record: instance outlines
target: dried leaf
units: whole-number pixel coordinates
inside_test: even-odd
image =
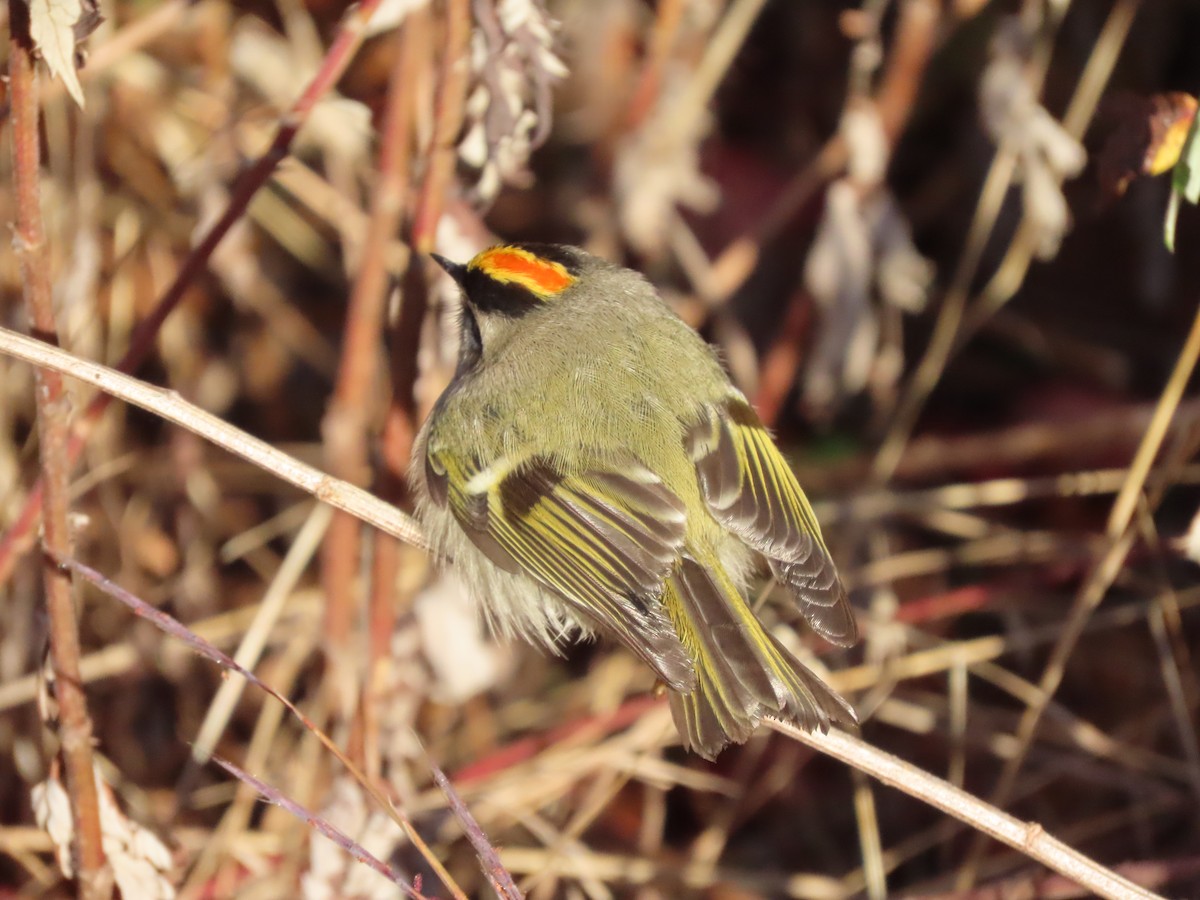
[[[301,878],[300,896],[305,900],[332,900],[339,897],[353,897],[362,900],[392,900],[406,896],[401,888],[371,867],[357,864],[344,848],[331,841],[314,839],[309,846],[309,869]],[[339,776],[329,790],[329,797],[320,814],[323,818],[380,860],[389,860],[404,840],[403,834],[384,812],[369,808],[362,786],[347,776]]]
[[[1179,159],[1197,109],[1197,99],[1183,92],[1170,92],[1145,96],[1125,91],[1114,94],[1103,103],[1100,116],[1106,129],[1102,146],[1097,155],[1097,175],[1105,197],[1117,197],[1122,195],[1131,181],[1141,175],[1158,175],[1172,168]]]
[[[434,677],[429,689],[433,696],[445,703],[459,704],[472,697],[492,689],[506,673],[509,661],[504,649],[486,636],[480,622],[478,610],[457,579],[451,573],[447,573],[417,596],[414,611],[424,655],[433,671]]]
[[[504,184],[521,186],[528,183],[527,163],[530,154],[549,137],[552,111],[551,88],[567,74],[567,69],[554,50],[554,37],[558,26],[539,0],[499,0],[498,4],[478,3],[473,6],[478,23],[471,40],[471,64],[476,82],[466,101],[464,135],[459,146],[460,159],[478,173],[470,196],[481,205],[490,205]]]
[[[1150,124],[1151,141],[1144,158],[1143,171],[1151,175],[1161,174],[1173,167],[1180,159],[1197,110],[1197,99],[1183,92],[1176,92],[1160,96],[1165,102],[1157,106]]]
[[[172,900],[176,895],[175,888],[164,875],[174,867],[170,851],[152,832],[125,816],[97,768],[94,773],[98,790],[103,849],[122,897],[150,900]],[[61,870],[66,877],[72,877],[71,843],[73,838],[73,826],[70,801],[65,788],[57,776],[52,776],[31,789],[31,802],[38,825],[50,834]]]
[[[1035,227],[1038,258],[1047,259],[1056,253],[1070,225],[1069,209],[1061,187],[1063,180],[1078,175],[1086,163],[1086,152],[1080,143],[1059,124],[1042,105],[1030,80],[1027,59],[1033,43],[1032,36],[1019,16],[1011,16],[998,27],[992,47],[992,57],[983,74],[980,85],[980,108],[985,128],[997,145],[1009,147],[1017,155],[1017,172],[1023,184],[1023,200],[1028,221]]]
[[[1193,562],[1200,565],[1200,511],[1198,511],[1192,520],[1185,535],[1175,542],[1176,549]]]
[[[30,14],[30,35],[51,73],[61,78],[69,94],[81,108],[85,106],[82,88],[77,75],[76,45],[95,29],[101,20],[97,6],[97,0],[29,0]]]
[[[1164,241],[1170,251],[1174,252],[1175,225],[1181,198],[1194,205],[1200,202],[1200,117],[1193,116],[1186,136],[1181,147],[1179,159],[1174,168],[1172,176],[1172,186],[1169,203],[1164,225]]]
[[[912,242],[910,228],[890,193],[881,185],[865,192],[848,177],[835,182],[827,192],[825,209],[806,262],[805,284],[823,311],[805,382],[805,402],[815,414],[824,414],[838,398],[864,390],[870,384],[892,382],[898,373],[894,366],[885,372],[879,364],[881,330],[874,295],[878,300],[909,313],[923,310],[934,273],[933,265],[919,254]]]
[[[643,253],[654,254],[661,252],[670,224],[679,207],[702,213],[711,212],[721,200],[716,185],[701,172],[699,146],[711,126],[708,117],[701,116],[681,127],[667,112],[677,105],[687,90],[688,73],[680,71],[668,74],[656,111],[647,116],[641,128],[625,137],[620,143],[614,165],[613,186],[622,228],[631,245]]]

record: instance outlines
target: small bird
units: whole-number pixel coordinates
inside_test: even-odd
[[[456,372],[417,437],[411,469],[418,516],[438,557],[451,560],[495,631],[556,648],[565,636],[599,632],[614,636],[652,668],[669,690],[670,707],[685,746],[710,760],[730,742],[745,742],[763,716],[775,716],[809,730],[857,722],[853,709],[802,664],[759,622],[744,593],[760,555],[814,630],[833,644],[848,646],[857,640],[856,620],[811,508],[791,469],[742,393],[733,386],[712,349],[666,305],[643,276],[569,245],[522,243],[491,247],[464,264],[433,256],[462,289],[461,344]]]

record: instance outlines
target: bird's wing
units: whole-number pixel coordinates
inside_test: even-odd
[[[632,459],[593,466],[578,474],[564,475],[545,457],[533,457],[506,469],[468,465],[445,453],[426,455],[426,475],[433,500],[448,506],[468,537],[495,564],[506,571],[525,574],[562,598],[573,610],[612,633],[653,668],[674,690],[690,691],[696,683],[691,657],[680,641],[661,603],[663,584],[683,550],[686,518],[684,506],[656,475]]]
[[[793,472],[753,410],[743,400],[732,398],[722,404],[707,406],[699,420],[686,432],[686,448],[695,465],[701,491],[714,518],[767,558],[776,577],[790,588],[810,626],[826,640],[845,647],[857,641],[857,627],[846,593],[822,538],[817,520]]]

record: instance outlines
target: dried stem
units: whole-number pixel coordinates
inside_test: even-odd
[[[363,39],[367,23],[381,0],[363,0],[345,19],[318,72],[298,100],[282,118],[270,148],[238,179],[224,213],[207,231],[181,265],[174,280],[149,316],[141,322],[131,337],[130,346],[117,366],[121,372],[131,372],[137,369],[152,352],[162,324],[180,302],[193,282],[206,270],[209,259],[220,242],[244,213],[251,199],[288,154],[293,140],[319,100],[329,91],[345,71]],[[17,557],[25,548],[41,514],[43,501],[43,484],[40,479],[30,491],[17,519],[0,540],[0,585],[11,576]],[[73,428],[67,450],[71,466],[78,459],[88,435],[110,402],[108,395],[100,394],[93,399]]]
[[[390,866],[376,857],[326,819],[306,809],[270,785],[251,775],[232,763],[220,757],[213,757],[214,762],[254,790],[266,801],[280,807],[303,821],[311,828],[339,846],[358,862],[367,866],[397,886],[406,896],[419,900],[425,897],[402,877]]]
[[[423,579],[404,578],[402,588],[399,573],[412,567],[418,574],[425,571],[426,557],[381,534],[375,543],[368,600],[368,660],[362,704],[362,725],[365,763],[372,775],[381,775],[384,754],[380,734],[380,722],[385,718],[386,698],[394,669],[393,644],[398,610],[411,607],[412,592]],[[403,64],[394,69],[390,100],[396,111],[392,121],[385,121],[385,141],[391,140],[398,152],[380,155],[380,179],[394,183],[396,191],[407,190],[411,182],[411,163],[417,114],[413,97],[415,85],[426,83],[426,73],[433,65],[430,43],[431,20],[425,9],[411,14],[407,22],[401,53]],[[397,408],[409,410],[412,386],[398,396],[393,392],[382,435],[384,463],[376,487],[383,498],[403,508],[409,508],[403,470],[396,471],[397,458],[406,463],[415,431],[415,417],[411,412],[398,416]],[[415,305],[424,310],[424,286],[419,291],[405,290],[402,296],[402,310]],[[398,218],[383,227],[381,251],[400,225]],[[408,270],[419,264],[414,256],[408,256]],[[427,208],[426,212],[440,218],[440,205],[435,212]]]
[[[981,193],[963,253],[944,299],[927,348],[893,415],[893,419],[876,459],[874,474],[880,482],[891,479],[926,403],[956,349],[960,348],[970,289],[999,216],[1000,208],[1015,174],[1016,158],[1013,148],[1003,146],[998,149]],[[1074,137],[1082,135],[1117,59],[1113,48],[1122,46],[1141,0],[1124,0],[1113,7],[1088,67],[1076,88],[1067,124]],[[1036,243],[1025,217],[1020,228],[978,306],[993,311],[1016,292],[1032,260]],[[1053,30],[1048,28],[1031,71],[1030,82],[1039,89],[1044,80],[1053,43]],[[971,332],[979,327],[979,315],[966,323]],[[1061,18],[1054,18],[1051,26],[1056,28]]]
[[[470,34],[470,0],[447,0],[445,15],[445,35],[435,105],[435,122],[429,149],[425,156],[427,167],[413,215],[412,242],[414,249],[421,253],[427,253],[434,249],[437,229],[453,174],[456,157],[455,144],[462,126],[463,112],[470,73],[467,51]]]
[[[433,132],[425,158],[427,167],[414,205],[411,246],[420,253],[432,252],[454,170],[456,155],[455,144],[461,128],[470,72],[467,51],[471,24],[469,0],[450,0],[445,9],[444,38],[435,94]],[[423,275],[425,260],[412,257],[403,281],[401,310],[391,340],[392,398],[382,437],[384,467],[379,488],[385,497],[404,507],[409,506],[404,478],[421,413],[414,402],[418,352],[426,308],[427,285]],[[377,708],[392,665],[391,638],[398,609],[410,606],[411,595],[396,596],[397,572],[426,566],[426,559],[406,552],[392,540],[379,540],[373,560],[370,601],[369,668],[363,706],[367,763],[371,765],[373,744],[377,739]],[[414,29],[408,52],[411,67],[406,82],[416,82],[417,50],[428,43],[429,22],[422,17],[420,34]],[[406,577],[404,583],[411,591],[419,579]],[[422,68],[433,63],[424,54],[420,56]]]
[[[0,327],[0,352],[46,367],[97,386],[107,394],[118,397],[195,433],[303,490],[335,508],[348,511],[385,532],[420,547],[427,546],[421,531],[414,521],[394,507],[366,491],[332,477],[232,426],[223,420],[182,399],[178,394],[146,383],[32,338]]]
[[[80,637],[72,577],[47,557],[42,566],[61,745],[73,824],[73,858],[80,896],[99,899],[111,895],[112,881],[103,850],[98,795],[93,768],[92,727],[80,673]],[[40,204],[40,157],[37,84],[27,6],[10,0],[9,72],[11,99],[14,192],[18,211],[14,247],[20,263],[25,307],[34,331],[47,341],[57,343],[47,248]],[[68,519],[70,464],[68,452],[69,406],[61,373],[52,369],[35,369],[35,396],[41,468],[46,507],[43,540],[49,554],[63,556],[70,552],[71,538]]]
[[[1157,896],[1097,863],[1048,834],[1037,823],[1023,822],[934,776],[859,739],[838,731],[812,734],[773,720],[767,720],[775,730],[845,763],[912,797],[919,799],[1024,853],[1102,897],[1130,900]]]
[[[399,226],[406,198],[415,92],[414,59],[425,13],[413,11],[402,25],[401,46],[395,57],[383,121],[378,173],[373,193],[372,212],[349,305],[339,371],[334,393],[322,424],[325,452],[331,472],[349,482],[363,487],[369,482],[368,425],[381,377],[381,348],[389,281],[386,251]],[[359,522],[351,516],[336,514],[331,522],[321,552],[322,580],[327,596],[325,639],[333,668],[339,668],[339,654],[346,652],[353,620],[356,577],[360,560]]]
[[[471,24],[469,0],[450,0],[446,10],[445,36],[435,101],[435,119],[426,172],[417,198],[412,229],[412,245],[420,254],[428,253],[435,248],[437,227],[445,207],[455,164],[454,142],[461,128],[470,72],[467,50]],[[424,276],[425,260],[414,259],[407,272],[403,287],[403,299],[391,346],[393,405],[388,414],[384,453],[389,471],[398,478],[406,471],[419,413],[416,407],[414,389],[418,373],[417,358],[427,308],[426,299],[428,287]]]
[[[498,855],[484,832],[443,771],[431,760],[429,763],[435,782],[444,793],[451,809],[476,852],[484,872],[497,896],[505,900],[520,900],[523,896],[500,860]]]
[[[664,133],[671,134],[694,133],[695,122],[704,116],[714,93],[737,55],[766,0],[733,0],[705,48],[704,55],[688,82],[683,94],[667,113],[669,120],[663,127]]]
[[[631,130],[640,126],[646,117],[654,108],[661,91],[664,72],[673,46],[677,40],[685,9],[684,0],[664,0],[658,4],[645,62],[639,76],[637,86],[630,100],[626,116],[625,127]]]
[[[1003,807],[1010,801],[1018,775],[1046,710],[1062,682],[1067,664],[1090,618],[1117,577],[1137,537],[1137,529],[1131,526],[1135,506],[1125,498],[1141,498],[1152,461],[1158,454],[1169,425],[1177,410],[1183,391],[1200,360],[1200,315],[1198,311],[1130,470],[1126,481],[1114,502],[1108,530],[1109,545],[1103,557],[1093,568],[1087,580],[1080,589],[1038,684],[1037,701],[1026,708],[1016,732],[1017,747],[1006,761],[992,797],[994,803]],[[959,880],[959,887],[968,887],[982,853],[982,845],[978,840],[972,848]]]
[[[239,675],[277,700],[336,758],[342,763],[354,778],[404,832],[457,900],[465,900],[464,894],[420,835],[408,817],[399,811],[382,791],[372,783],[345,753],[302,711],[281,693],[168,614],[151,606],[141,598],[123,588],[97,571],[69,557],[58,557],[54,560],[66,570],[74,572],[109,596],[123,604],[135,614],[152,623],[163,632],[178,639],[191,649],[225,669]]]

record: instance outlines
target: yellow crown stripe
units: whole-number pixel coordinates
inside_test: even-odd
[[[470,261],[467,268],[479,270],[498,282],[506,284],[516,284],[540,296],[547,297],[558,293],[570,286],[576,280],[563,265],[517,247],[497,247],[482,252]]]

